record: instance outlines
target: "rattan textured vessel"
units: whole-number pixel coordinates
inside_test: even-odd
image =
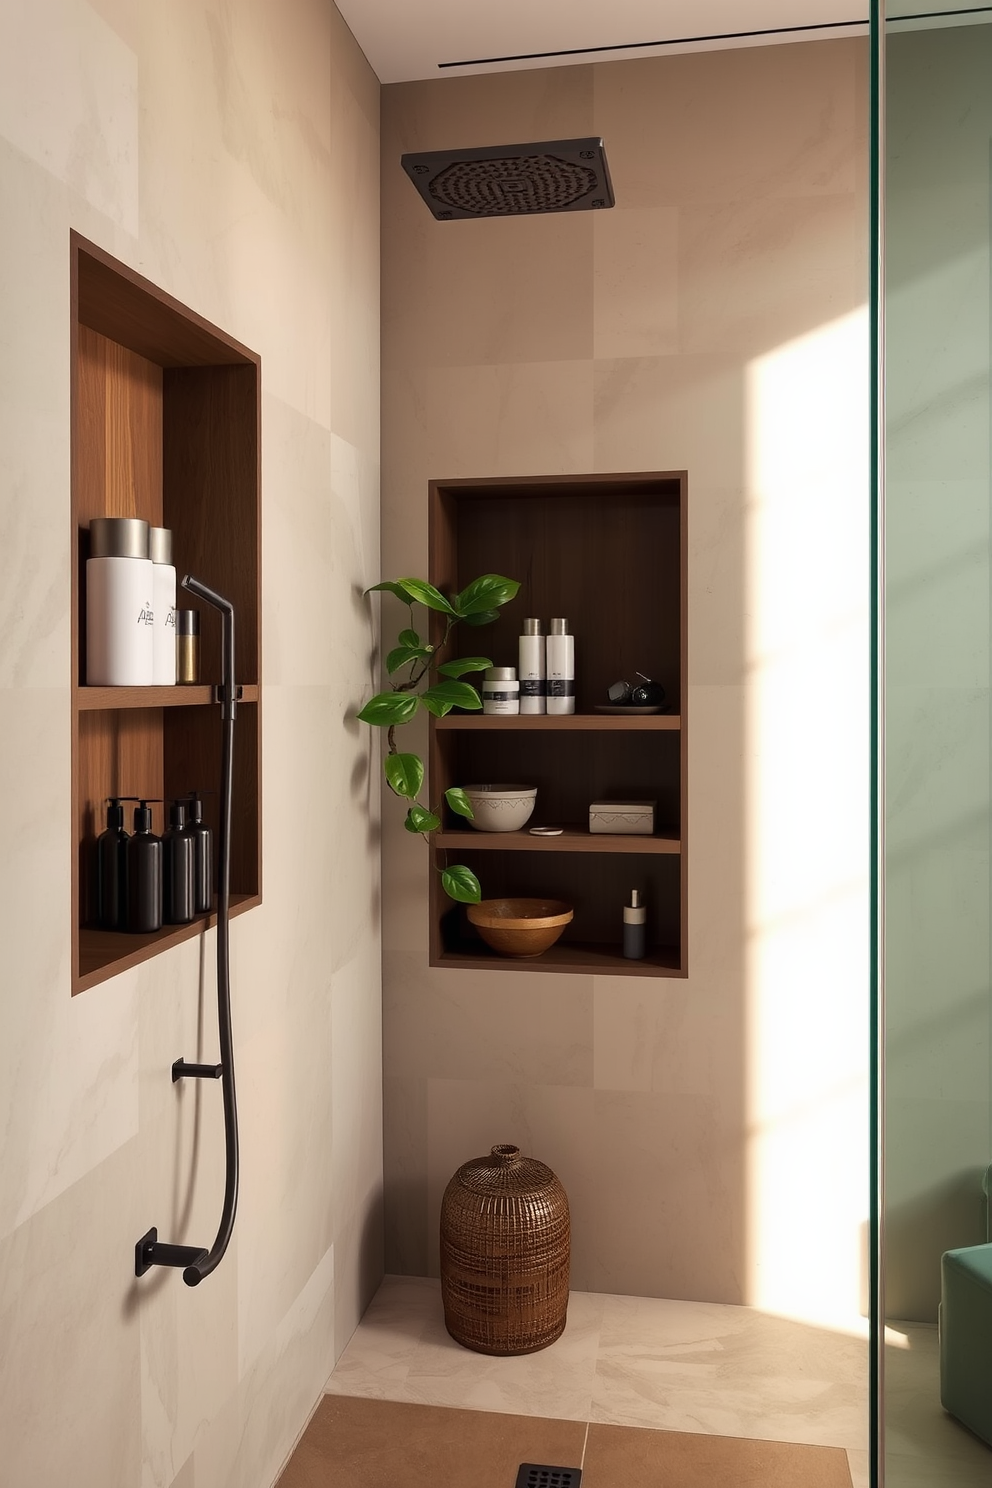
[[[447,1186],[442,1200],[440,1226],[440,1276],[446,1328],[456,1341],[477,1352],[496,1355],[518,1355],[537,1351],[555,1342],[565,1327],[569,1288],[570,1224],[567,1194],[553,1171],[539,1160],[523,1157],[516,1145],[494,1145],[490,1155],[476,1158],[461,1166]]]

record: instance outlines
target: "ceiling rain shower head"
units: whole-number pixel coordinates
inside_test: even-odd
[[[437,220],[553,213],[606,208],[615,204],[602,138],[595,137],[471,149],[403,154],[400,162]]]

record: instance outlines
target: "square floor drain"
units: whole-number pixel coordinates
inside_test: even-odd
[[[519,1468],[515,1488],[580,1488],[582,1474],[581,1469],[540,1464],[522,1463]]]

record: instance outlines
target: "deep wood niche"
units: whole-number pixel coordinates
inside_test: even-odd
[[[70,234],[73,589],[72,618],[72,810],[74,822],[72,992],[82,991],[205,929],[214,915],[145,935],[108,932],[94,926],[93,855],[95,838],[105,826],[105,799],[112,794],[169,800],[194,788],[204,793],[204,816],[216,833],[220,761],[220,721],[211,686],[220,680],[220,618],[180,589],[177,602],[183,608],[202,608],[200,686],[107,688],[85,686],[85,575],[89,521],[96,516],[136,516],[173,531],[177,578],[190,571],[233,601],[236,612],[237,680],[245,688],[236,726],[231,882],[233,914],[261,903],[260,777],[260,462],[260,357],[77,234]],[[154,808],[154,830],[162,832],[165,807]]]
[[[561,837],[478,832],[450,811],[433,839],[434,866],[463,861],[480,876],[484,896],[543,895],[572,901],[576,916],[557,944],[534,962],[501,957],[489,950],[440,888],[440,875],[432,872],[430,963],[442,967],[683,977],[687,975],[686,472],[436,481],[429,490],[430,580],[451,594],[482,573],[499,572],[522,581],[519,595],[490,628],[463,632],[461,647],[491,657],[495,665],[516,665],[522,618],[565,616],[576,639],[576,715],[510,718],[454,713],[430,723],[430,799],[436,803],[449,785],[505,781],[539,787],[533,823],[563,826]],[[658,802],[653,836],[590,835],[587,808],[596,799],[652,798]],[[616,679],[634,680],[638,670],[664,684],[670,712],[654,715],[615,716],[595,711]],[[622,957],[622,909],[634,887],[648,905],[648,955],[641,961]]]

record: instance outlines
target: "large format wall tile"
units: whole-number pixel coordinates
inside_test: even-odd
[[[4,1444],[4,1474],[11,1485],[74,1482],[85,1488],[104,1488],[111,1483],[139,1484],[142,1479],[140,1342],[132,1259],[140,1213],[140,1173],[138,1143],[131,1141],[88,1171],[87,1175],[0,1242],[0,1334],[5,1342],[0,1355],[0,1431]]]
[[[0,135],[107,217],[133,233],[137,231],[139,162],[136,148],[139,116],[138,57],[90,5],[73,0],[39,0],[38,4],[6,6],[0,21]]]
[[[4,184],[4,215],[8,225],[23,221],[37,224],[37,234],[8,230],[0,236],[0,283],[18,286],[4,312],[4,342],[8,352],[0,361],[0,482],[9,495],[2,517],[0,552],[0,687],[67,687],[70,622],[69,589],[64,577],[69,559],[70,536],[65,501],[70,459],[68,420],[68,345],[65,336],[67,189],[4,139],[0,128],[0,171]]]

